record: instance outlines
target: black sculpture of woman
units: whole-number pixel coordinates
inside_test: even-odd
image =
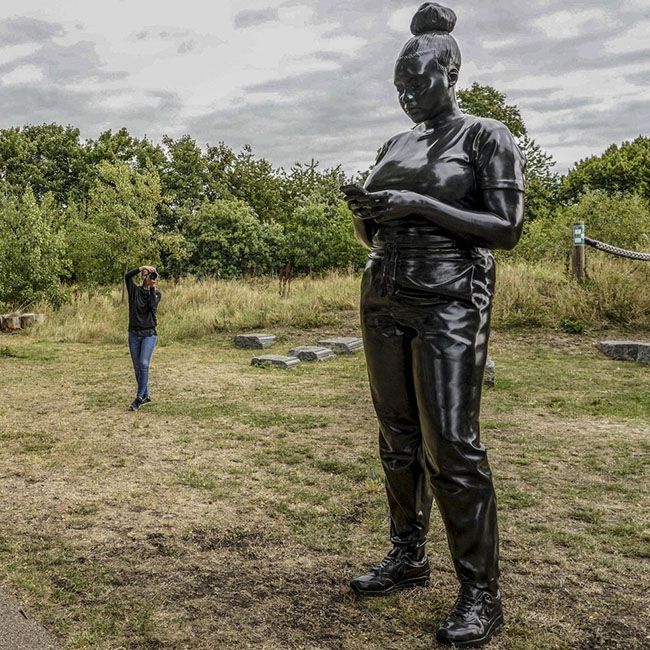
[[[478,421],[494,282],[494,261],[487,248],[512,248],[520,237],[523,212],[523,157],[508,129],[498,121],[463,114],[457,106],[455,88],[461,63],[460,50],[451,33],[457,19],[453,11],[430,1],[419,8],[410,27],[414,35],[403,48],[396,63],[394,80],[401,106],[417,126],[390,139],[382,149],[363,189],[352,185],[342,189],[354,216],[356,234],[371,249],[361,288],[362,328],[372,396],[380,426],[380,448],[391,518],[392,549],[380,564],[350,582],[353,590],[362,595],[383,595],[399,589],[428,584],[430,572],[425,545],[433,496],[442,515],[456,572],[461,585],[455,606],[437,631],[438,641],[459,646],[485,644],[504,625],[499,587],[497,510],[491,474],[484,446],[480,442]]]

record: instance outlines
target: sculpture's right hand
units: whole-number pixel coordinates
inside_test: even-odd
[[[373,218],[371,209],[363,205],[355,199],[351,198],[346,201],[349,208],[355,217],[362,219],[369,219]]]

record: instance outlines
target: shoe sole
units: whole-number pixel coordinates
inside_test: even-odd
[[[141,404],[139,408],[141,408],[145,406],[151,405],[154,402],[143,402],[145,403]]]
[[[403,582],[398,583],[381,591],[366,591],[360,590],[351,584],[350,585],[351,590],[358,596],[367,597],[380,597],[392,594],[397,591],[406,590],[418,587],[428,587],[430,583],[430,577],[424,578],[413,578]]]
[[[436,635],[437,641],[446,645],[457,647],[480,647],[487,644],[492,638],[500,633],[504,626],[504,619],[502,614],[500,617],[496,619],[490,628],[482,638],[465,641],[453,641],[443,637]]]

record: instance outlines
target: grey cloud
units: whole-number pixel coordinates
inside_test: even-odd
[[[102,92],[72,91],[53,84],[40,84],[36,84],[4,87],[0,96],[0,129],[21,124],[33,124],[48,123],[71,124],[79,128],[85,137],[95,137],[102,131],[109,129],[117,130],[125,125],[133,135],[142,136],[146,134],[155,139],[160,139],[163,134],[152,129],[151,107],[132,106],[122,109],[106,108],[100,102],[108,96],[121,92],[108,93]],[[147,93],[160,101],[155,110],[157,126],[178,123],[179,113],[182,107],[182,101],[175,93],[163,92]]]
[[[525,99],[543,97],[545,98],[555,93],[562,91],[562,87],[558,86],[552,86],[550,87],[544,87],[532,89],[527,89],[515,87],[509,87],[508,89],[500,88],[500,91],[506,93],[508,100],[515,97]]]
[[[645,86],[650,86],[650,69],[642,71],[625,75],[625,79],[630,82],[636,85]]]
[[[189,52],[195,49],[195,42],[191,40],[187,40],[189,41],[184,41],[179,45],[177,50],[179,54],[184,54]]]
[[[401,112],[391,83],[394,58],[410,34],[408,14],[402,30],[397,33],[386,25],[395,10],[407,7],[417,10],[418,2],[407,0],[380,2],[373,0],[286,0],[284,7],[304,5],[314,9],[312,23],[332,25],[329,36],[359,36],[368,42],[356,54],[339,56],[325,51],[313,52],[312,58],[336,61],[339,69],[303,73],[249,85],[235,106],[194,118],[189,124],[190,131],[212,142],[224,140],[236,147],[249,142],[262,154],[283,165],[314,157],[329,165],[339,162],[369,165],[382,142],[394,133],[409,128],[411,124]],[[646,56],[647,52],[611,54],[604,51],[602,42],[612,39],[624,39],[634,12],[625,6],[625,1],[607,9],[613,16],[605,25],[585,23],[587,32],[571,39],[548,40],[533,22],[543,14],[603,6],[595,0],[548,0],[542,13],[534,3],[515,3],[506,6],[496,0],[485,0],[480,5],[471,0],[457,0],[453,6],[459,17],[456,33],[466,62],[475,61],[479,67],[472,76],[460,74],[462,86],[469,87],[474,81],[493,84],[502,91],[506,82],[508,100],[521,106],[525,113],[552,114],[563,110],[561,121],[548,120],[551,126],[530,134],[540,141],[556,140],[556,133],[581,133],[580,141],[586,141],[579,120],[598,125],[592,137],[604,146],[620,137],[629,137],[645,123],[636,107],[622,108],[617,121],[614,110],[607,120],[599,120],[597,110],[598,96],[563,97],[561,82],[530,90],[516,87],[517,75],[560,79],[564,70],[591,70],[629,65]],[[484,47],[487,37],[493,42],[504,41],[503,48]],[[265,95],[278,96],[278,100],[267,99],[260,101]],[[627,12],[627,20],[618,19]]]
[[[544,99],[535,99],[531,100],[524,98],[519,101],[520,106],[530,111],[535,111],[543,113],[563,111],[575,109],[581,109],[599,103],[600,99],[580,97],[565,98],[561,97],[549,97]]]
[[[581,135],[574,141],[583,143],[585,138],[598,139],[603,129],[615,137],[609,142],[633,138],[641,132],[644,125],[647,121],[648,102],[642,99],[632,99],[620,102],[614,107],[603,110],[591,108],[575,112],[563,118],[562,123],[550,122],[545,128],[543,132],[556,135],[568,133],[574,135]]]
[[[139,40],[146,40],[150,35],[149,31],[144,30],[139,32],[136,35],[136,39]]]
[[[5,74],[25,65],[32,65],[41,69],[46,80],[62,84],[72,83],[96,78],[105,79],[114,79],[122,77],[127,73],[112,73],[106,71],[96,51],[95,43],[88,41],[81,41],[68,46],[63,46],[52,43],[46,43],[35,52],[26,56],[17,58],[5,64],[0,66],[0,74]]]
[[[324,50],[320,50],[311,53],[307,56],[311,59],[318,60],[326,62],[330,62],[339,63],[346,60],[351,59],[350,54],[343,52],[339,52]],[[306,57],[295,57],[295,59],[303,59]]]
[[[225,109],[211,112],[193,119],[188,125],[191,133],[200,133],[211,142],[223,140],[236,147],[250,142],[259,153],[284,166],[314,157],[329,167],[342,162],[365,168],[373,161],[379,145],[396,131],[408,128],[409,122],[401,114],[391,82],[393,61],[385,56],[384,44],[380,42],[363,48],[362,59],[342,56],[338,61],[340,68],[336,70],[323,70],[252,84],[245,89],[244,101]],[[260,94],[278,94],[282,99],[278,101],[259,99]]]
[[[490,83],[507,94],[508,102],[519,104],[528,120],[532,113],[543,117],[532,136],[546,147],[564,147],[571,142],[603,151],[609,143],[634,136],[647,128],[647,102],[621,99],[618,106],[607,111],[598,110],[598,70],[622,70],[626,81],[640,85],[649,81],[650,72],[641,72],[650,51],[608,53],[602,44],[611,40],[625,42],[627,31],[648,12],[626,0],[610,3],[600,0],[546,0],[542,3],[504,3],[500,0],[454,0],[453,7],[459,18],[455,32],[466,63],[475,62],[477,67],[465,67],[461,74],[461,85],[468,88],[473,82]],[[330,37],[351,36],[363,38],[366,44],[353,53],[330,52],[326,47],[302,58],[336,63],[338,68],[269,79],[262,83],[250,84],[231,106],[195,117],[183,127],[200,141],[214,143],[223,140],[235,147],[248,143],[276,164],[290,165],[297,160],[318,159],[329,166],[342,162],[350,169],[368,167],[382,141],[411,125],[400,109],[392,85],[394,58],[409,35],[410,10],[415,11],[420,0],[287,0],[281,7],[304,5],[314,11],[310,22],[329,30]],[[94,109],[94,96],[73,95],[74,103],[53,88],[57,79],[110,78],[90,43],[85,50],[77,44],[74,51],[87,62],[74,65],[58,50],[46,50],[32,63],[43,68],[46,75],[44,95],[22,96],[22,106],[16,98],[11,114],[9,98],[0,95],[1,115],[52,115],[56,121],[73,122],[82,128],[116,127],[115,119],[130,128],[152,131],[152,109],[111,112]],[[535,19],[562,10],[574,11],[597,8],[608,13],[603,25],[595,21],[584,25],[585,32],[573,38],[549,39],[535,24]],[[173,94],[160,93],[158,97],[161,110],[155,110],[155,124],[181,128],[182,100]],[[564,72],[578,70],[595,80],[593,92],[586,91],[584,97],[563,95]],[[235,15],[235,26],[242,29],[278,20],[278,11],[270,7],[262,10],[244,10]],[[140,33],[145,38],[170,38],[169,45],[183,49],[186,42],[202,43],[201,36],[171,29],[161,35],[162,25]],[[397,32],[387,25],[394,11],[408,7],[403,24]],[[517,78],[537,76],[545,87],[526,90]],[[48,67],[43,57],[54,56],[58,65]],[[2,88],[15,98],[19,87]],[[552,114],[561,111],[561,120]]]
[[[234,24],[236,28],[241,29],[251,27],[278,20],[278,10],[274,8],[271,7],[259,10],[243,10],[236,14],[234,18]]]
[[[44,43],[56,37],[63,36],[65,33],[64,27],[60,24],[27,17],[17,17],[0,21],[0,43],[3,45],[17,45],[27,43]]]

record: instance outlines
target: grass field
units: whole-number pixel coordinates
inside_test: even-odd
[[[250,352],[233,349],[229,335],[161,346],[155,352],[152,385],[155,404],[136,414],[125,411],[134,390],[126,345],[61,343],[5,335],[0,338],[1,401],[0,408],[0,584],[21,598],[31,613],[59,636],[66,648],[201,649],[240,648],[285,649],[421,649],[435,647],[434,630],[455,597],[455,582],[440,520],[434,515],[429,548],[434,573],[431,587],[368,602],[353,599],[346,580],[382,557],[387,548],[387,515],[364,361],[360,355],[286,371],[250,367]],[[507,626],[494,649],[643,648],[650,643],[646,600],[650,589],[650,493],[648,482],[650,447],[650,374],[647,367],[607,360],[594,351],[592,338],[545,333],[495,333],[491,350],[498,367],[498,383],[484,397],[483,438],[489,449],[500,507],[503,580]],[[314,331],[282,330],[278,349],[313,342],[321,334],[342,333],[334,329]]]

